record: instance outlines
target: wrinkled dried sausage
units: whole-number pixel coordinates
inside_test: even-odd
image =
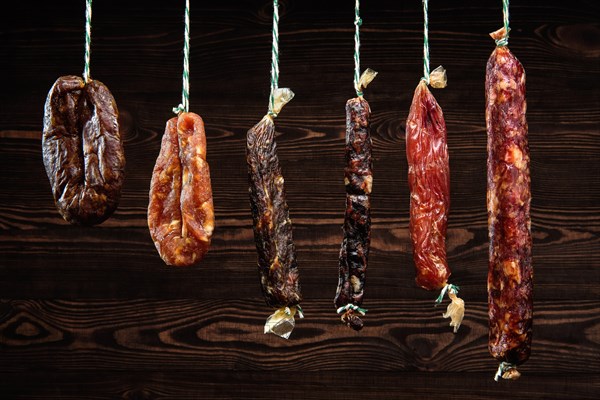
[[[255,242],[258,254],[258,267],[263,295],[268,305],[276,308],[297,306],[301,300],[298,269],[296,258],[296,252],[292,237],[292,225],[285,197],[284,180],[278,158],[275,140],[275,126],[273,120],[270,116],[265,116],[261,121],[247,132],[247,156],[249,183],[249,190]]]
[[[97,80],[91,80],[86,84],[79,76],[64,76],[57,79],[47,97],[45,105],[42,147],[44,164],[51,185],[56,207],[65,220],[74,224],[88,225],[99,224],[108,218],[117,207],[124,178],[125,160],[122,140],[119,129],[118,111],[114,98],[106,86]]]
[[[446,260],[446,244],[447,220],[450,202],[449,158],[448,154],[446,126],[441,108],[429,90],[426,83],[422,80],[415,91],[411,108],[406,126],[406,148],[408,164],[408,181],[411,195],[409,228],[412,242],[417,285],[428,290],[440,290],[445,286],[451,273]]]
[[[417,285],[428,290],[442,290],[436,302],[441,302],[445,292],[452,300],[442,317],[451,319],[450,326],[454,327],[454,333],[458,331],[464,316],[464,301],[457,297],[458,287],[447,282],[451,273],[447,262],[446,245],[447,222],[450,205],[450,176],[446,126],[442,110],[427,86],[425,81],[421,80],[415,91],[406,127],[406,148],[408,164],[408,180],[410,191],[410,218],[409,229],[412,243]],[[444,77],[440,82],[436,82],[436,86],[445,87],[445,70],[440,66],[434,71]]]
[[[370,246],[371,224],[370,212],[371,208],[370,197],[372,185],[372,164],[370,128],[369,123],[371,112],[368,102],[363,97],[355,97],[346,102],[346,136],[345,155],[346,163],[345,172],[346,206],[344,225],[344,236],[339,255],[339,275],[337,291],[334,302],[337,308],[344,307],[350,304],[360,308],[363,300],[365,279]],[[348,308],[342,315],[342,321],[355,330],[362,330],[363,322],[354,308]]]
[[[212,192],[209,167],[206,161],[206,137],[202,118],[195,113],[182,113],[167,122],[161,145],[161,149],[152,174],[148,212],[148,224],[152,238],[161,257],[167,265],[180,266],[190,266],[199,263],[208,251],[214,227],[214,217]]]

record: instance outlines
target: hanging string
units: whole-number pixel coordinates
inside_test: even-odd
[[[84,69],[83,74],[84,82],[87,83],[90,81],[90,67],[91,29],[92,7],[92,0],[86,0],[86,12],[85,43]]]
[[[509,34],[510,30],[509,23],[509,0],[503,0],[503,18],[504,28],[505,34],[499,39],[495,41],[497,46],[504,46],[508,45]]]
[[[424,74],[422,78],[429,86],[430,80],[430,66],[429,51],[428,28],[428,0],[422,0],[423,7],[424,19],[424,35],[423,58],[423,64]]]
[[[355,41],[354,54],[354,60],[355,64],[354,75],[354,85],[356,92],[357,96],[362,96],[363,94],[359,83],[360,79],[360,26],[362,25],[362,21],[360,17],[360,0],[355,0],[355,18],[354,22],[355,28],[354,43]]]
[[[182,96],[182,103],[177,106],[178,107],[173,108],[173,112],[176,114],[189,111],[189,40],[190,42],[189,29],[190,22],[189,13],[189,0],[186,0],[185,13],[184,20],[185,25],[184,38],[184,62],[182,78],[183,83]]]
[[[274,110],[275,100],[275,93],[278,87],[279,67],[279,55],[278,46],[279,38],[278,25],[279,19],[278,6],[279,8],[278,0],[273,0],[272,47],[271,83],[268,114],[272,116],[277,116]]]

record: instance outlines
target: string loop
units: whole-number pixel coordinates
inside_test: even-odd
[[[176,107],[172,109],[175,114],[179,114],[183,112],[189,112],[189,48],[189,43],[190,39],[189,30],[190,22],[189,13],[189,0],[186,0],[184,20],[185,27],[184,34],[184,62],[182,78],[183,87],[182,92],[182,102]]]

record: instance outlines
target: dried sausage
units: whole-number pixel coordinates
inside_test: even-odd
[[[92,225],[101,223],[111,215],[117,207],[124,178],[125,158],[118,120],[118,111],[114,98],[106,86],[97,80],[90,80],[87,84],[79,76],[64,76],[57,79],[47,96],[44,115],[42,145],[44,165],[50,182],[56,207],[63,218],[73,224]]]
[[[446,127],[442,111],[434,97],[423,79],[416,88],[406,127],[406,146],[408,165],[408,181],[411,195],[410,208],[410,231],[413,247],[417,285],[428,290],[441,290],[446,284],[451,273],[447,263],[445,242],[447,227],[447,217],[450,205],[449,162]]]
[[[530,205],[531,200],[526,110],[525,72],[522,65],[506,46],[497,46],[488,60],[486,72],[486,119],[488,143],[487,176],[487,197],[489,240],[488,304],[489,308],[489,351],[501,364],[497,375],[507,379],[516,379],[519,375],[516,367],[529,359],[532,336],[533,310],[532,287],[533,280]],[[496,40],[505,33],[500,30],[492,34]]]
[[[336,308],[346,308],[342,316],[342,321],[355,330],[361,330],[364,324],[358,314],[365,312],[360,308],[363,300],[365,278],[369,253],[371,232],[370,199],[372,184],[372,147],[369,122],[371,113],[368,102],[363,97],[355,97],[346,102],[346,135],[345,156],[346,162],[345,173],[346,205],[344,227],[344,236],[339,255],[339,277],[337,291],[334,302]]]
[[[208,251],[214,227],[214,216],[211,184],[209,167],[206,161],[206,139],[203,120],[197,114],[185,112],[167,122],[161,145],[161,149],[154,168],[151,183],[148,213],[148,223],[151,235],[159,254],[167,265],[180,266],[190,266],[199,263]]]
[[[258,254],[258,267],[263,295],[268,305],[275,308],[290,307],[298,306],[302,298],[300,291],[299,276],[296,258],[296,251],[292,237],[292,227],[285,195],[284,180],[278,158],[275,140],[275,127],[272,117],[268,115],[247,132],[247,158],[249,182],[249,190],[255,242]]]
[[[451,272],[447,262],[446,248],[447,219],[450,206],[450,176],[446,126],[442,110],[427,86],[425,81],[421,80],[415,91],[406,127],[406,148],[408,164],[408,180],[410,191],[410,216],[409,229],[412,243],[417,285],[427,290],[442,290],[438,303],[446,291],[452,301],[443,317],[451,317],[451,324],[456,334],[464,315],[464,301],[456,296],[457,287],[448,283]]]

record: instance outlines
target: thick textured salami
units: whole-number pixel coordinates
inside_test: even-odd
[[[44,113],[42,147],[44,165],[51,185],[56,207],[64,219],[72,224],[90,225],[99,224],[108,218],[117,207],[124,178],[125,160],[122,140],[119,129],[117,106],[112,95],[106,86],[97,80],[91,80],[86,84],[83,79],[77,76],[64,76],[57,79],[47,97]]]
[[[258,266],[262,291],[267,304],[273,308],[292,307],[297,306],[302,299],[300,289],[295,247],[292,238],[292,225],[285,197],[284,180],[278,158],[275,140],[275,127],[272,117],[267,115],[256,125],[247,132],[247,158],[249,182],[249,190],[255,242],[258,254]]]
[[[210,245],[214,224],[214,212],[209,167],[206,161],[206,139],[202,118],[196,114],[185,112],[167,122],[161,145],[161,149],[154,168],[151,183],[148,213],[148,223],[151,235],[159,254],[167,265],[180,266],[190,266],[199,263],[207,252]]]
[[[343,227],[344,236],[339,255],[339,277],[337,291],[334,302],[337,308],[346,307],[341,317],[342,321],[350,327],[356,330],[362,329],[364,323],[359,316],[363,299],[365,279],[370,245],[371,210],[370,197],[372,185],[372,164],[370,128],[369,123],[371,112],[368,102],[363,97],[355,97],[346,102],[346,134],[345,157],[346,162],[345,173],[346,203],[345,218]],[[356,307],[347,307],[352,304]]]
[[[412,243],[417,285],[428,290],[443,290],[439,302],[447,290],[452,301],[447,312],[442,316],[451,318],[450,325],[454,327],[454,333],[458,330],[464,315],[464,302],[456,296],[456,287],[447,283],[451,273],[446,256],[446,243],[447,221],[450,204],[450,176],[446,126],[442,110],[427,86],[425,81],[421,80],[415,91],[406,127],[406,148],[408,164],[408,181],[411,195],[409,228]]]
[[[489,237],[488,305],[489,309],[489,351],[501,364],[498,374],[507,379],[514,379],[520,376],[516,368],[530,357],[533,315],[532,285],[533,281],[530,206],[531,199],[529,166],[528,129],[526,120],[525,73],[522,65],[506,46],[497,46],[488,60],[486,72],[486,118],[488,145],[487,174],[487,198]],[[501,30],[491,35],[498,40],[505,33]]]

